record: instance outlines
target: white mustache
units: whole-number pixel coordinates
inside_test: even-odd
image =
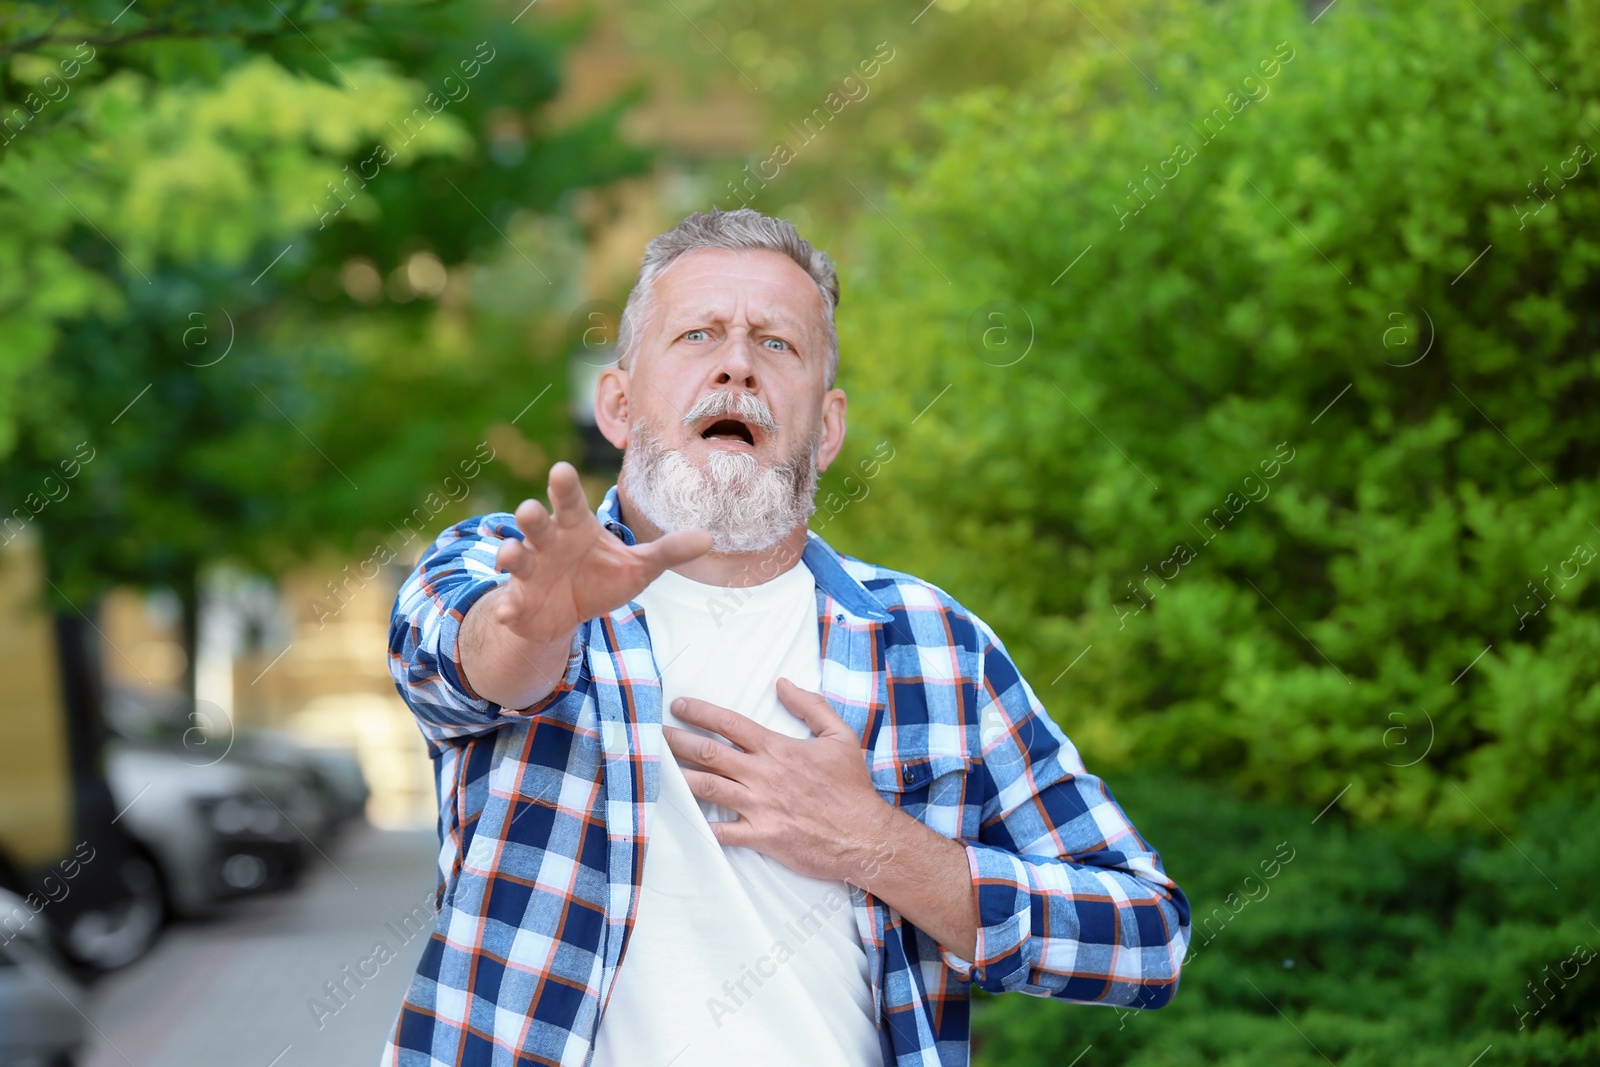
[[[775,431],[778,425],[770,408],[762,399],[751,393],[743,392],[713,391],[702,396],[683,416],[682,422],[688,427],[708,418],[735,416],[769,433]]]

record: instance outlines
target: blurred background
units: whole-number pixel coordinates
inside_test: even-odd
[[[932,579],[995,626],[1042,700],[1189,892],[1196,927],[1178,998],[1156,1014],[980,996],[973,1031],[980,1065],[1599,1064],[1600,596],[1595,587],[1600,446],[1600,1],[939,0],[883,5],[715,0],[0,3],[0,649],[0,1063],[286,1066],[375,1062],[433,915],[435,815],[429,754],[385,670],[387,618],[399,581],[447,524],[539,494],[551,462],[574,461],[597,501],[619,466],[587,407],[646,241],[691,211],[747,205],[788,218],[841,268],[841,384],[852,395],[850,443],[823,483],[812,526],[843,551]]]

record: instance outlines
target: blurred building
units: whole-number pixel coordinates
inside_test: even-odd
[[[406,567],[392,566],[358,589],[347,581],[338,599],[331,598],[327,583],[341,578],[338,567],[300,571],[275,584],[226,572],[209,580],[202,599],[197,659],[195,726],[225,746],[230,730],[279,730],[313,746],[345,747],[356,753],[371,790],[366,815],[377,826],[399,828],[433,825],[435,816],[430,765],[423,740],[387,673],[387,629],[390,608]],[[108,690],[159,698],[176,693],[185,671],[175,602],[165,594],[122,589],[109,594],[102,603],[100,625],[108,647],[102,654]]]

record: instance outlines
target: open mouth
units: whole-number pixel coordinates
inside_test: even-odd
[[[755,443],[754,434],[746,424],[736,419],[722,419],[711,423],[701,434],[702,439],[710,440],[737,441],[752,447]]]

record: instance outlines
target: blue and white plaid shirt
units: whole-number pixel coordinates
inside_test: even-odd
[[[801,558],[816,576],[823,696],[863,740],[863,755],[879,797],[964,846],[981,913],[974,961],[957,957],[878,898],[851,886],[856,923],[866,952],[886,1067],[949,1067],[969,1062],[969,987],[1120,1006],[1159,1008],[1174,995],[1190,932],[1189,903],[1099,779],[1089,774],[988,626],[934,585],[839,554],[812,531]],[[384,1054],[396,1067],[585,1066],[632,928],[664,755],[659,680],[643,610],[634,602],[577,628],[563,680],[548,696],[526,709],[503,708],[474,694],[462,673],[457,644],[461,620],[478,598],[508,579],[494,565],[502,541],[523,536],[504,512],[462,521],[437,538],[398,593],[390,633],[390,669],[400,693],[415,713],[433,756],[440,814],[438,917]],[[603,526],[630,545],[613,486],[597,512]]]

